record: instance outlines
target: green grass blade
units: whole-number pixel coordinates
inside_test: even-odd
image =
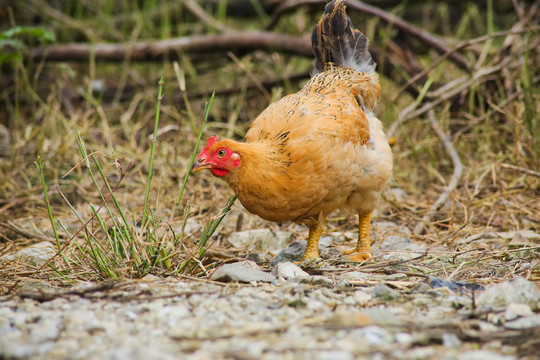
[[[213,222],[209,222],[200,240],[198,245],[200,257],[204,253],[203,249],[206,244],[208,240],[214,233],[217,228],[227,214],[231,209],[233,205],[237,198],[237,196],[235,195],[229,199],[226,205],[217,219]]]
[[[35,163],[40,171],[40,175],[44,196],[49,218],[52,228],[57,244],[59,250],[61,250],[61,246],[59,236],[56,227],[49,198],[48,195],[46,183],[44,175],[44,167],[40,155],[38,155]]]
[[[198,146],[204,130],[208,117],[210,108],[212,104],[215,94],[215,92],[213,92],[207,104],[206,104],[203,122],[200,129],[196,142],[190,161],[188,168],[184,177],[182,185],[180,189],[180,192],[177,199],[169,220],[172,221],[175,213],[180,202],[187,184],[188,179],[191,173],[191,168],[194,162],[198,152]]]
[[[149,164],[148,175],[144,202],[143,215],[143,226],[147,222],[149,217],[148,210],[148,203],[151,184],[153,177],[153,164],[155,153],[155,148],[157,140],[157,136],[159,121],[162,97],[163,97],[162,92],[164,83],[164,79],[162,75],[159,81],[159,86],[155,117],[153,137],[151,145]]]

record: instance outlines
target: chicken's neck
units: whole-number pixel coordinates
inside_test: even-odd
[[[231,148],[240,155],[240,165],[236,169],[225,176],[224,179],[233,189],[238,194],[245,191],[268,191],[272,184],[281,183],[285,180],[290,178],[287,169],[290,164],[289,157],[282,144],[268,143],[235,143]]]

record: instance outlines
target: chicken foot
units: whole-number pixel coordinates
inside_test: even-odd
[[[370,236],[369,232],[371,216],[371,212],[366,214],[359,214],[359,238],[355,249],[351,250],[344,251],[344,255],[350,255],[349,259],[353,261],[359,261],[359,262],[367,260],[372,257],[370,245]]]
[[[323,230],[322,226],[318,223],[314,223],[309,225],[309,234],[306,249],[304,254],[299,262],[300,263],[306,260],[319,257],[319,253],[318,249],[319,245],[319,240]]]

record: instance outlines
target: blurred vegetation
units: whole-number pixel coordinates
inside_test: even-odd
[[[179,190],[189,166],[211,92],[217,91],[202,138],[214,134],[241,139],[253,119],[270,103],[299,89],[308,79],[313,59],[301,54],[256,50],[169,52],[156,59],[134,61],[128,51],[123,61],[110,62],[91,54],[86,60],[51,61],[31,55],[49,44],[129,45],[181,37],[191,38],[234,31],[262,31],[285,1],[275,0],[130,1],[114,0],[45,0],[9,1],[0,8],[0,212],[0,255],[44,238],[53,240],[64,251],[47,268],[53,272],[42,274],[70,278],[99,278],[179,273],[203,274],[221,261],[200,250],[201,230],[191,232],[185,229],[190,217],[197,222],[214,224],[231,194],[225,184],[207,174],[189,178],[176,213]],[[540,149],[539,2],[490,0],[482,1],[384,1],[368,2],[430,34],[465,59],[469,67],[464,68],[404,30],[373,15],[348,9],[354,24],[369,37],[378,62],[384,94],[376,110],[394,138],[395,173],[389,188],[404,190],[406,197],[398,197],[388,190],[377,217],[415,228],[448,185],[455,166],[429,120],[427,106],[461,158],[464,170],[449,202],[434,212],[418,238],[451,251],[467,249],[468,244],[458,241],[481,232],[540,229],[539,175]],[[117,208],[125,210],[123,223],[132,230],[131,238],[140,249],[155,243],[155,262],[149,258],[144,267],[117,248],[111,258],[115,245],[106,241],[123,227],[113,226],[120,214],[113,211],[98,215],[100,204],[113,192]],[[308,1],[281,16],[270,32],[308,38],[323,9],[324,1]],[[158,80],[164,76],[158,129],[155,133]],[[46,184],[49,205],[59,235],[51,230],[41,180]],[[328,223],[330,228],[354,228],[342,220]],[[225,246],[220,235],[211,243],[218,249]],[[14,264],[3,265],[0,272],[13,272]],[[90,176],[88,161],[101,176]],[[146,214],[145,198],[149,200],[150,223]],[[408,80],[427,69],[412,85]],[[34,164],[39,154],[40,169]],[[225,226],[222,234],[233,231]],[[151,177],[149,159],[153,162]]]

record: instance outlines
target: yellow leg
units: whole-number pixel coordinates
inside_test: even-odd
[[[370,225],[371,213],[367,213],[369,214],[359,215],[359,238],[355,249],[343,252],[346,255],[352,255],[348,258],[353,261],[364,261],[372,257],[370,245],[369,231]]]
[[[300,261],[301,262],[313,258],[318,258],[319,256],[318,247],[319,243],[319,239],[323,231],[322,226],[318,223],[313,224],[309,226],[309,234],[306,248],[305,252]]]

